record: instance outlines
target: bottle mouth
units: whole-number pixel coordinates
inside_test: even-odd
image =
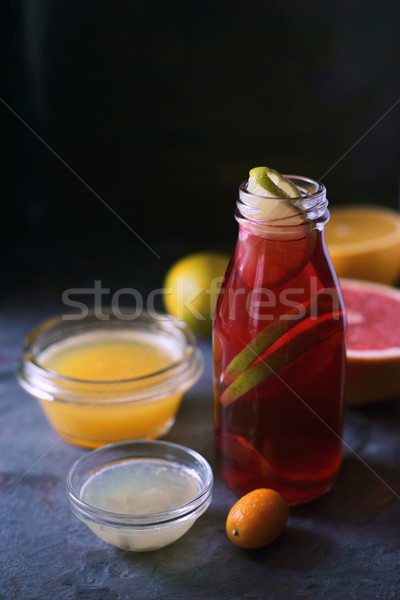
[[[267,191],[265,196],[255,195],[247,191],[247,180],[239,186],[239,195],[235,217],[240,224],[259,228],[291,228],[322,229],[329,219],[328,202],[324,185],[309,178],[292,175],[285,175],[285,177],[294,183],[301,192],[301,197],[295,198],[283,198],[269,197]]]

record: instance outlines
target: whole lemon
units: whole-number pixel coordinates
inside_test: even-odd
[[[207,335],[211,333],[213,316],[218,295],[229,260],[229,257],[218,252],[209,251],[191,254],[179,260],[169,270],[164,281],[164,303],[167,311],[182,320],[198,333]]]

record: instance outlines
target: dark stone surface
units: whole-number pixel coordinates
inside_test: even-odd
[[[215,469],[215,488],[213,500],[208,510],[185,536],[169,547],[151,553],[127,553],[106,545],[70,513],[65,492],[65,478],[71,464],[86,451],[59,441],[50,429],[37,403],[20,389],[15,379],[15,369],[23,336],[42,318],[56,311],[44,305],[28,313],[20,308],[3,307],[0,320],[0,541],[0,600],[148,600],[178,600],[216,598],[235,600],[255,600],[265,598],[272,600],[350,599],[359,600],[397,600],[400,596],[399,554],[400,484],[399,470],[400,448],[400,404],[395,402],[364,409],[347,411],[345,434],[345,459],[336,485],[329,494],[309,504],[292,509],[287,528],[278,540],[260,551],[243,551],[231,544],[225,535],[225,517],[236,498],[221,482]],[[185,397],[175,426],[168,436],[170,440],[190,446],[203,454],[214,467],[210,347],[203,343],[206,366],[202,379]]]

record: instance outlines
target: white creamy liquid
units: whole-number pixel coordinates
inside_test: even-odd
[[[176,463],[159,459],[140,459],[121,460],[93,474],[84,486],[82,492],[82,500],[97,508],[119,514],[142,515],[164,512],[183,505],[193,500],[198,496],[201,486],[195,472]],[[134,551],[146,551],[158,549],[175,541],[183,535],[206,508],[206,504],[203,509],[178,520],[162,522],[158,525],[151,525],[140,527],[126,527],[115,525],[101,525],[89,520],[83,519],[91,530],[106,542],[122,549]]]
[[[145,459],[141,458],[121,461],[106,467],[91,476],[82,489],[82,500],[97,508],[115,513],[132,515],[160,513],[185,504],[195,499],[200,491],[200,484],[194,473],[178,464],[159,459]]]

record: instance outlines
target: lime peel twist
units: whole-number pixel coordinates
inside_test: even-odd
[[[249,176],[246,186],[246,190],[247,194],[240,195],[241,204],[240,211],[246,216],[257,221],[275,221],[281,219],[286,219],[285,224],[289,218],[293,219],[293,224],[300,224],[307,220],[307,216],[301,205],[302,194],[298,187],[288,178],[282,175],[277,171],[265,166],[261,166],[250,169]]]
[[[305,352],[316,344],[310,343],[310,333],[308,329],[298,331],[291,339],[283,337],[288,331],[306,319],[311,318],[316,305],[319,315],[313,327],[313,338],[319,343],[335,334],[338,330],[340,313],[332,310],[332,297],[324,293],[330,290],[322,289],[317,295],[315,299],[300,304],[281,316],[280,320],[266,326],[229,364],[224,372],[223,379],[229,384],[220,398],[221,403],[226,406],[241,397],[266,379],[301,356]],[[281,343],[265,360],[260,357],[269,347],[283,338]],[[299,315],[299,319],[290,319],[297,314]]]
[[[325,289],[321,289],[315,297],[297,305],[289,310],[276,321],[270,323],[261,330],[246,346],[241,352],[234,357],[225,370],[223,378],[226,383],[231,383],[236,378],[274,343],[283,335],[300,322],[311,315],[325,314],[331,310],[332,306],[332,300],[328,294],[329,290]]]
[[[301,193],[295,184],[275,170],[265,166],[261,166],[250,169],[247,188],[250,193],[260,193],[265,196],[264,192],[268,192],[268,197],[277,198],[297,198],[301,197]]]

